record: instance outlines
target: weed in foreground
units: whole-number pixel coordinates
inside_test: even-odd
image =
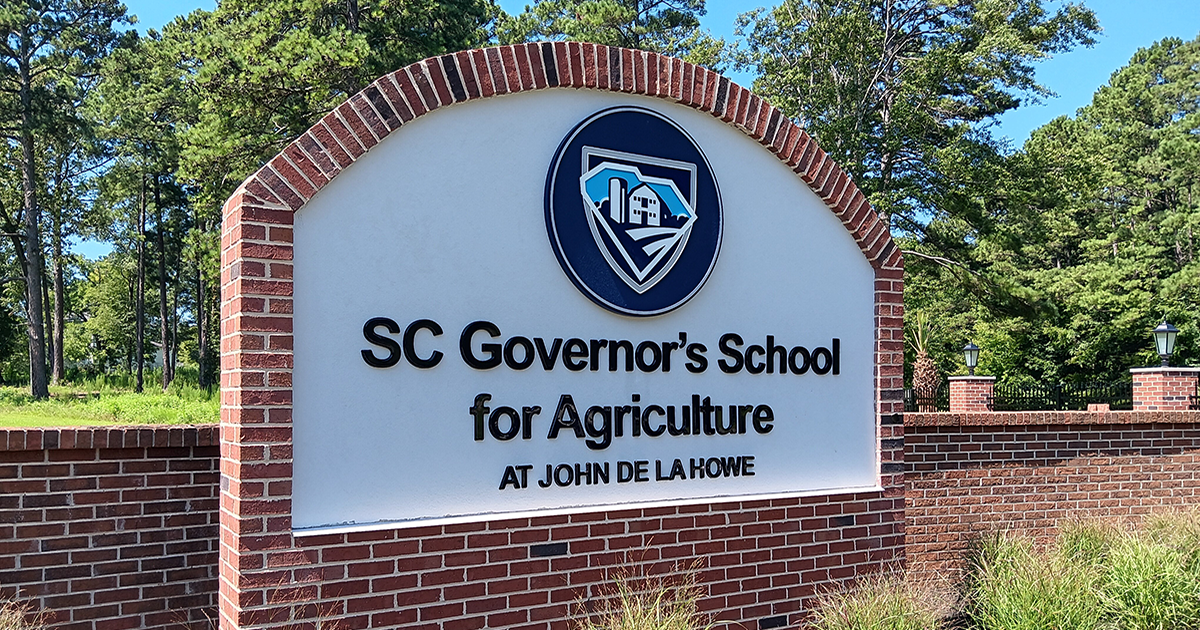
[[[11,601],[0,603],[0,630],[46,630],[47,626],[44,611],[35,613],[30,605]]]
[[[952,590],[945,585],[929,582],[908,583],[901,572],[884,572],[860,578],[852,587],[845,590],[827,593],[818,597],[817,608],[811,626],[817,630],[931,630],[939,627],[942,621],[953,613],[955,600]]]
[[[1056,547],[1059,554],[1064,561],[1075,563],[1097,570],[1102,570],[1109,558],[1113,548],[1125,534],[1124,529],[1112,522],[1095,520],[1077,521],[1068,522],[1061,525],[1056,541]]]
[[[625,571],[617,574],[608,586],[601,588],[598,597],[587,600],[576,601],[577,615],[574,626],[576,630],[693,630],[713,628],[717,623],[705,620],[697,605],[703,593],[696,581],[696,572],[694,568],[672,576],[649,577]]]

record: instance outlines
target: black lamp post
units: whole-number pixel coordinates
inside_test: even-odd
[[[1161,367],[1168,367],[1169,363],[1169,359],[1173,351],[1176,339],[1179,330],[1164,319],[1152,332],[1154,336],[1157,351],[1162,361]]]
[[[969,342],[963,349],[966,364],[969,370],[969,376],[974,376],[974,370],[977,365],[980,348]]]

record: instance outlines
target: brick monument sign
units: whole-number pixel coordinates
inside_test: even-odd
[[[656,54],[587,44],[541,43],[469,51],[428,59],[382,77],[329,114],[246,181],[225,205],[222,244],[222,384],[219,614],[222,628],[319,627],[561,628],[611,581],[615,569],[661,575],[695,570],[703,611],[748,628],[796,626],[818,590],[903,562],[902,265],[899,251],[860,191],[804,131],[766,101],[707,69]]]

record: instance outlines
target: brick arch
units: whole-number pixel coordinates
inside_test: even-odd
[[[293,615],[303,622],[315,615],[344,620],[352,627],[404,625],[428,621],[466,627],[558,623],[566,618],[568,603],[555,598],[536,606],[525,600],[550,595],[529,583],[529,592],[499,596],[512,613],[472,612],[464,594],[487,578],[470,578],[502,551],[500,562],[523,575],[551,560],[513,560],[523,552],[521,544],[565,536],[586,546],[607,539],[614,524],[630,530],[622,540],[645,539],[647,547],[677,540],[671,552],[676,559],[720,553],[737,555],[745,564],[753,553],[799,557],[792,534],[763,538],[757,551],[745,551],[744,542],[763,535],[762,528],[817,537],[835,563],[804,568],[806,560],[779,560],[770,571],[804,572],[804,585],[778,587],[715,570],[701,577],[713,587],[703,606],[724,616],[769,625],[798,623],[817,589],[904,559],[903,436],[903,263],[887,229],[856,186],[807,133],[759,96],[707,69],[653,53],[588,44],[555,42],[526,44],[466,51],[423,60],[378,79],[321,119],[243,183],[224,205],[221,246],[221,459],[219,613],[222,628],[288,626]],[[544,516],[475,523],[297,537],[291,533],[293,230],[295,212],[335,177],[398,128],[420,116],[458,102],[549,88],[592,89],[657,97],[706,111],[759,142],[798,175],[840,219],[875,271],[875,390],[879,491],[711,504],[707,515],[672,507],[637,510],[603,509],[577,516]],[[405,582],[417,574],[392,575],[374,565],[414,563],[414,552],[423,560],[445,563],[434,586]],[[680,530],[711,527],[714,522],[729,523],[704,544],[676,537]],[[842,527],[858,519],[870,525],[868,534],[844,534]],[[584,586],[597,584],[595,567],[577,573]],[[413,602],[428,596],[444,602],[426,611]],[[586,563],[598,563],[599,553],[583,552]]]
[[[458,103],[500,95],[552,88],[591,89],[651,96],[683,104],[711,114],[765,146],[792,170],[823,200],[843,224],[874,268],[899,265],[900,256],[888,230],[849,176],[818,146],[815,140],[774,106],[752,92],[711,70],[656,53],[584,43],[543,42],[465,51],[426,59],[381,77],[328,114],[243,183],[230,201],[242,195],[296,211],[339,173],[402,125],[440,108]]]

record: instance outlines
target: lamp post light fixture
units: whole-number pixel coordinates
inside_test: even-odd
[[[969,376],[974,376],[974,370],[977,365],[980,348],[969,342],[963,349],[965,361],[969,371]]]
[[[1161,367],[1168,367],[1169,363],[1169,359],[1173,351],[1176,339],[1179,330],[1164,319],[1152,332],[1153,333],[1157,351],[1162,361]]]

